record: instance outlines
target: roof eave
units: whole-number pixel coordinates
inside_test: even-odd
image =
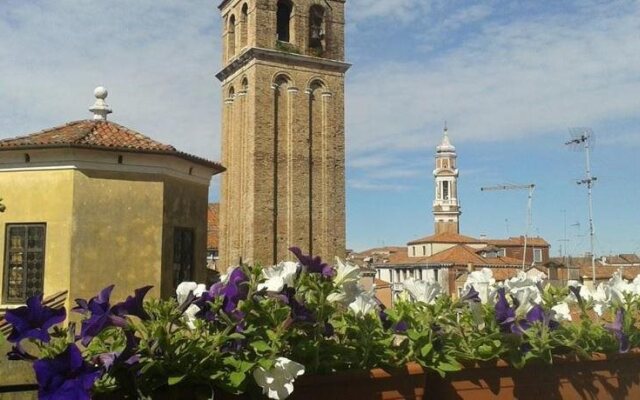
[[[202,158],[178,151],[156,150],[143,150],[124,147],[107,147],[91,145],[77,144],[71,144],[66,143],[62,144],[38,144],[9,146],[5,147],[0,147],[0,152],[4,151],[54,149],[78,149],[113,152],[122,152],[142,154],[161,155],[172,156],[180,158],[214,170],[213,176],[223,172],[227,169],[219,163],[207,160]]]

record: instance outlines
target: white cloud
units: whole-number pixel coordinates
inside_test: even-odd
[[[0,137],[29,133],[73,120],[89,118],[88,108],[94,101],[92,91],[96,85],[105,85],[111,92],[107,100],[114,110],[110,119],[186,151],[213,159],[219,159],[219,85],[213,74],[220,65],[218,21],[219,15],[214,3],[209,0],[193,0],[187,8],[183,2],[145,0],[100,2],[85,0],[60,0],[55,2],[4,1],[0,6],[0,106]]]
[[[351,0],[346,4],[351,12],[349,17],[354,21],[359,21],[377,17],[392,18],[404,21],[411,21],[418,17],[425,11],[430,9],[431,4],[431,0]]]
[[[638,117],[640,107],[640,41],[631,39],[640,36],[640,8],[637,3],[625,10],[612,8],[605,12],[601,9],[586,9],[579,15],[564,14],[531,20],[513,19],[503,22],[486,23],[478,33],[455,48],[434,58],[400,63],[382,59],[374,65],[360,66],[351,77],[348,95],[347,134],[350,157],[373,152],[422,150],[431,147],[425,145],[427,135],[438,136],[443,119],[449,121],[454,141],[472,140],[493,141],[519,138],[566,131],[567,127],[577,125],[594,125],[610,119]]]

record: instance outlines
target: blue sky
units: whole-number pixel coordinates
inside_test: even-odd
[[[584,174],[584,155],[565,149],[569,126],[589,126],[596,132],[597,142],[593,157],[593,171],[599,180],[594,192],[597,254],[640,251],[640,159],[640,1],[488,1],[484,2],[409,0],[347,0],[347,58],[353,65],[347,76],[347,246],[358,250],[380,245],[402,244],[433,232],[431,216],[433,153],[446,119],[459,155],[463,234],[499,237],[524,233],[525,226],[526,192],[481,193],[479,187],[505,183],[536,183],[532,229],[551,242],[556,255],[563,235],[565,209],[569,253],[580,254],[588,249],[586,191],[574,183]],[[219,14],[214,0],[169,1],[149,0],[97,2],[86,0],[6,0],[0,3],[0,137],[9,137],[88,117],[94,86],[104,85],[111,91],[108,100],[114,110],[111,119],[182,149],[211,159],[220,159],[220,86],[213,76],[221,67]],[[211,195],[217,197],[218,181],[214,179]]]

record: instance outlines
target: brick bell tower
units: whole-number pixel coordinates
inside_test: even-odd
[[[436,148],[436,165],[433,172],[435,179],[435,198],[433,204],[434,225],[435,234],[444,233],[454,233],[459,234],[459,222],[461,211],[458,199],[457,186],[458,173],[457,164],[457,156],[455,147],[451,143],[448,134],[448,130],[445,124],[443,137],[441,142]]]
[[[219,7],[223,21],[223,68],[216,76],[222,83],[223,98],[222,127],[222,161],[227,171],[222,177],[220,217],[220,270],[244,262],[268,265],[292,258],[287,248],[294,246],[331,262],[335,256],[343,257],[345,250],[345,213],[344,76],[350,65],[344,62],[344,0],[223,0]]]

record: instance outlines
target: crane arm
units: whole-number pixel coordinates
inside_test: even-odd
[[[482,186],[481,191],[492,191],[513,190],[523,190],[527,189],[527,190],[535,188],[535,184],[529,184],[527,185],[502,185],[487,187],[483,187]]]

